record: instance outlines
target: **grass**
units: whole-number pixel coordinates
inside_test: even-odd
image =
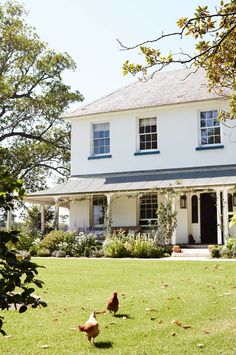
[[[45,288],[36,290],[48,304],[47,308],[30,310],[22,314],[12,311],[2,312],[5,318],[5,329],[10,337],[0,339],[0,353],[15,355],[53,354],[57,355],[70,354],[114,354],[119,355],[132,354],[235,354],[236,322],[236,263],[217,261],[207,262],[97,259],[56,259],[36,258],[37,263],[46,267],[40,271],[40,278],[45,281]],[[101,311],[105,308],[106,300],[113,290],[117,290],[121,305],[117,316],[98,314],[97,318],[100,325],[100,334],[95,340],[95,346],[91,347],[84,333],[78,333],[75,329],[78,324],[83,324],[87,319],[92,308]],[[183,325],[191,325],[188,330],[171,322],[178,319]],[[146,308],[154,309],[147,312]]]

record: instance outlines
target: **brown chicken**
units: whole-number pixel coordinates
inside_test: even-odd
[[[113,292],[111,296],[107,301],[107,308],[110,312],[114,312],[114,314],[118,311],[119,305],[119,301],[117,296],[117,292]]]
[[[83,325],[78,325],[78,327],[81,332],[85,332],[91,344],[94,344],[94,338],[98,336],[99,334],[99,325],[96,319],[95,311],[92,311],[92,312],[87,322]]]

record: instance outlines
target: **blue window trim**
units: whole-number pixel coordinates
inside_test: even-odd
[[[160,154],[160,151],[158,150],[154,151],[142,151],[136,152],[135,151],[134,156],[146,155],[155,154]]]
[[[213,145],[211,146],[200,146],[195,148],[196,151],[206,150],[217,149],[223,149],[224,147],[224,145]]]
[[[89,160],[99,159],[112,158],[112,155],[110,154],[106,155],[99,155],[95,156],[97,155],[93,156],[89,156],[88,159]]]

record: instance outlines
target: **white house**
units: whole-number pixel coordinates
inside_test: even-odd
[[[147,82],[135,82],[74,111],[64,118],[71,122],[72,130],[71,155],[71,176],[67,182],[47,190],[29,194],[26,200],[36,203],[66,205],[70,207],[70,229],[89,228],[104,228],[105,213],[111,216],[111,226],[137,230],[147,228],[149,224],[156,222],[156,209],[162,198],[160,191],[171,186],[179,191],[172,208],[177,210],[177,228],[172,239],[172,243],[188,243],[190,234],[196,243],[209,244],[215,243],[222,244],[229,233],[229,212],[236,210],[236,129],[232,128],[233,122],[220,123],[217,119],[218,110],[228,110],[228,97],[226,91],[223,96],[213,92],[209,93],[203,70],[195,72],[186,69],[160,73]]]

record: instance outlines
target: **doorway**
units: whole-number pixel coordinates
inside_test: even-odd
[[[202,193],[200,196],[200,223],[201,239],[201,243],[204,244],[216,244],[217,242],[217,220],[216,199],[216,194],[214,193]]]

